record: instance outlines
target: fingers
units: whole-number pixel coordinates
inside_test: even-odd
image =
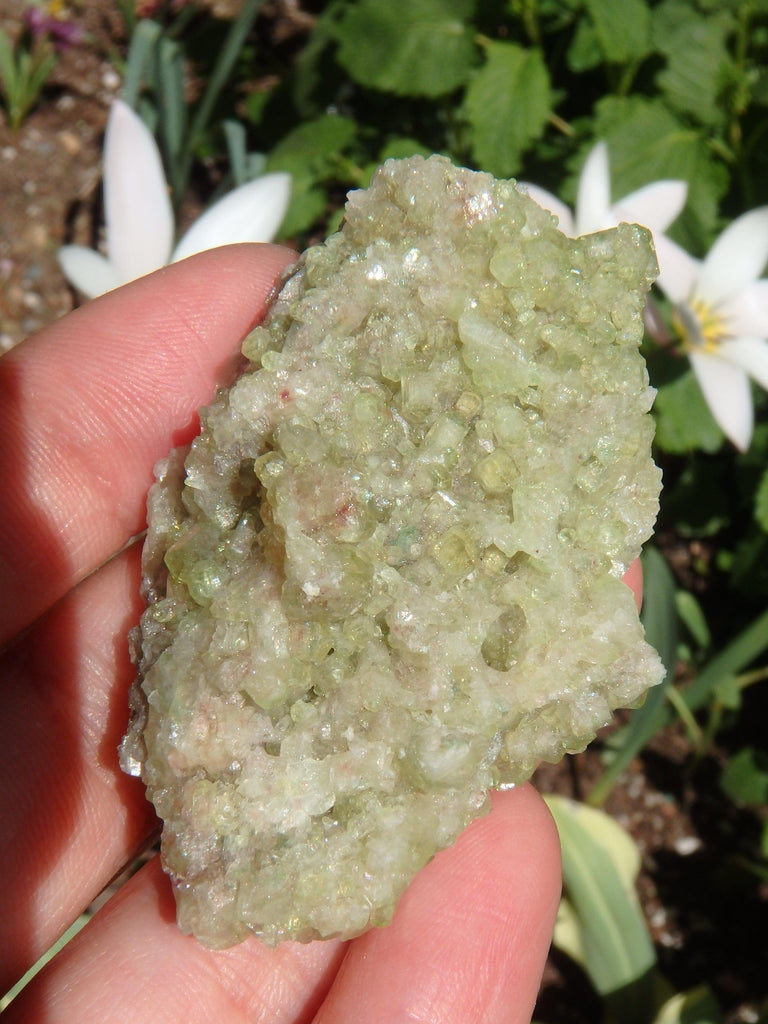
[[[136,851],[156,824],[141,781],[123,776],[118,767],[117,748],[127,724],[127,690],[134,673],[128,657],[127,632],[140,615],[138,549],[125,552],[69,594],[0,659],[0,822],[0,855],[4,883],[0,888],[0,991],[6,991],[70,924]]]
[[[633,592],[639,612],[642,604],[643,584],[643,575],[641,562],[638,557],[629,567],[623,578],[624,582]]]
[[[536,997],[559,897],[559,849],[555,829],[542,802],[528,786],[519,790],[495,795],[493,812],[470,826],[455,846],[443,852],[417,876],[403,898],[391,927],[373,931],[346,946],[333,941],[308,944],[285,943],[271,951],[254,939],[223,952],[211,952],[177,930],[168,884],[154,862],[138,873],[9,1008],[7,1022],[45,1019],[47,1023],[113,1021],[149,1022],[268,1021],[278,1024],[341,1024],[345,1022],[454,1021],[527,1023]]]
[[[130,880],[32,984],[9,1006],[7,1022],[45,1020],[47,1024],[100,1024],[104,1021],[149,1024],[164,1022],[243,1024],[258,1021],[282,1024],[310,1021],[324,996],[344,954],[344,945],[333,941],[304,945],[288,942],[271,951],[254,938],[226,951],[212,952],[178,930],[170,885],[156,858]]]
[[[36,335],[0,359],[0,474],[4,482],[0,498],[0,645],[37,616],[144,527],[144,501],[155,461],[164,456],[172,445],[189,441],[197,429],[196,409],[211,399],[217,381],[229,376],[240,341],[264,311],[264,303],[281,271],[295,256],[287,250],[265,245],[242,245],[213,250],[171,266],[98,299]]]
[[[394,1021],[425,1022],[465,1021],[506,1024],[529,1024],[551,936],[560,893],[559,842],[546,806],[528,785],[515,791],[494,794],[494,812],[470,825],[454,847],[442,852],[418,875],[403,897],[390,928],[367,933],[351,947],[315,1024],[344,1024],[365,1020],[367,1024],[390,1024]]]

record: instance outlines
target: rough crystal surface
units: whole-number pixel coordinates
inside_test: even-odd
[[[416,872],[487,807],[488,789],[525,780],[540,759],[554,760],[587,744],[615,707],[635,704],[662,675],[621,575],[652,531],[661,477],[650,457],[652,393],[638,348],[644,295],[656,270],[646,232],[634,225],[572,241],[557,230],[554,220],[510,183],[433,158],[386,162],[367,190],[350,194],[343,230],[303,255],[263,323],[244,342],[247,370],[202,413],[202,431],[189,450],[173,452],[160,466],[150,497],[144,568],[147,606],[136,643],[140,674],[133,692],[133,720],[121,752],[125,770],[141,775],[164,825],[161,856],[175,888],[180,926],[214,947],[233,944],[253,932],[268,942],[354,934],[389,921],[399,896]]]

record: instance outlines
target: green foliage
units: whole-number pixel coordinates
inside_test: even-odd
[[[623,0],[620,5],[611,0],[586,0],[585,5],[603,58],[607,64],[623,64],[633,61],[638,61],[647,55],[650,49],[650,37],[651,19],[649,5],[643,0]]]
[[[606,96],[595,105],[595,137],[606,139],[611,155],[611,170],[615,199],[649,182],[665,179],[682,179],[688,183],[688,197],[685,209],[669,234],[692,252],[703,252],[717,229],[719,203],[728,186],[729,176],[721,160],[713,150],[705,132],[686,123],[658,97],[651,99],[641,96],[618,97]]]
[[[655,180],[678,177],[689,182],[689,200],[671,235],[696,254],[704,253],[722,224],[723,204],[736,201],[740,189],[758,192],[767,178],[759,140],[766,126],[759,103],[768,101],[762,66],[766,44],[751,44],[757,13],[742,16],[742,4],[708,10],[697,0],[632,0],[619,4],[606,0],[509,0],[397,0],[383,5],[376,0],[332,0],[321,13],[303,45],[270,92],[245,101],[253,124],[273,148],[302,123],[332,112],[355,121],[357,161],[314,185],[327,196],[324,205],[316,192],[310,208],[301,190],[294,201],[302,210],[288,221],[292,230],[302,223],[301,235],[323,226],[307,226],[312,209],[321,220],[356,180],[355,166],[370,166],[394,137],[405,135],[464,164],[535,181],[573,202],[576,173],[596,139],[608,141],[615,198]],[[704,450],[719,443],[710,425]],[[697,438],[683,438],[670,444],[697,447]],[[312,142],[307,141],[306,159],[313,161]]]
[[[38,99],[49,75],[56,63],[56,56],[43,41],[32,41],[22,38],[15,46],[4,31],[0,28],[0,89],[7,112],[9,126],[13,132],[18,130]]]
[[[694,596],[689,591],[679,590],[675,594],[675,610],[680,621],[686,628],[701,649],[708,649],[711,643],[711,633],[701,606]]]
[[[692,370],[688,369],[679,376],[665,383],[660,383],[654,406],[657,427],[656,442],[661,449],[670,454],[679,455],[696,451],[713,453],[720,449],[724,440],[722,432],[715,422],[699,388]]]
[[[678,993],[673,996],[662,1006],[654,1019],[653,1024],[719,1024],[722,1020],[722,1013],[717,1001],[708,986],[702,985],[687,992]]]
[[[589,802],[597,807],[606,799],[618,777],[664,723],[668,691],[675,673],[678,642],[678,617],[675,612],[676,590],[674,579],[668,565],[657,550],[650,548],[643,554],[644,595],[641,616],[648,640],[658,652],[666,669],[665,679],[647,695],[644,704],[633,715],[629,725],[614,738],[610,748],[609,765],[590,793]]]
[[[475,59],[475,47],[465,19],[472,16],[473,0],[389,0],[384,5],[377,0],[359,0],[354,4],[347,4],[343,9],[334,34],[339,44],[338,61],[356,83],[366,87],[403,96],[435,98],[454,91],[466,81]]]
[[[705,19],[700,16],[694,5],[683,0],[666,0],[655,9],[653,19],[653,47],[666,58],[666,65],[656,77],[656,82],[671,107],[681,115],[690,115],[702,124],[722,127],[728,113],[719,102],[728,81],[736,69],[727,45],[736,23],[731,10],[712,11]]]
[[[735,802],[742,805],[762,806],[768,803],[768,753],[747,746],[732,758],[721,774],[720,783],[722,790]]]
[[[566,897],[575,917],[578,936],[570,951],[575,949],[597,992],[622,1003],[626,1022],[649,1020],[652,997],[649,974],[656,961],[655,953],[634,888],[632,875],[639,865],[632,843],[622,836],[618,826],[604,814],[560,797],[548,797],[547,802],[560,834],[563,862],[563,877]]]
[[[473,78],[466,92],[462,112],[468,123],[467,136],[472,155],[477,164],[499,177],[510,177],[519,171],[524,153],[536,139],[543,134],[551,108],[551,100],[548,71],[541,52],[507,42],[488,42],[486,46],[486,62]]]
[[[683,694],[685,702],[691,711],[695,712],[708,706],[718,687],[742,673],[768,650],[768,608],[763,612],[731,640],[707,665],[697,676]]]
[[[755,499],[754,512],[755,518],[762,529],[768,534],[768,467],[765,468],[755,492]]]
[[[207,134],[219,101],[234,77],[236,66],[264,0],[244,0],[241,10],[220,39],[216,39],[215,56],[208,69],[200,98],[191,110],[187,100],[185,83],[191,58],[183,44],[172,31],[153,20],[143,19],[135,23],[123,72],[124,81],[123,96],[126,103],[138,109],[147,123],[158,131],[175,204],[180,203],[188,183],[195,157],[205,152]],[[185,28],[194,9],[188,6],[180,16]],[[250,164],[246,153],[239,161],[240,172]],[[234,141],[231,128],[225,144],[231,149]]]
[[[324,186],[349,177],[347,171],[352,162],[347,159],[356,141],[357,125],[353,120],[332,113],[300,125],[287,135],[272,149],[267,161],[267,171],[282,170],[292,173],[292,203],[282,229],[285,235],[290,236],[308,231],[327,211],[328,195]]]
[[[562,846],[564,890],[555,925],[553,944],[582,967],[598,994],[603,997],[606,1024],[721,1024],[723,1015],[713,994],[706,984],[674,995],[658,970],[656,955],[634,887],[642,858],[630,836],[608,814],[558,796],[545,797],[558,829]]]

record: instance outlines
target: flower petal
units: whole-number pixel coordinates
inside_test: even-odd
[[[569,207],[555,196],[546,190],[532,183],[517,181],[517,188],[526,194],[540,206],[557,216],[559,229],[566,235],[573,236],[574,232],[574,224],[573,215]]]
[[[719,350],[723,358],[728,360],[737,365],[758,383],[764,389],[768,390],[768,341],[759,337],[743,337],[730,340],[721,343]]]
[[[607,144],[601,140],[593,148],[588,155],[582,168],[579,180],[575,212],[576,233],[580,235],[602,230],[614,223],[610,217],[610,181],[609,158]]]
[[[122,282],[113,265],[96,251],[79,245],[69,245],[59,248],[57,255],[60,266],[65,276],[76,289],[89,298],[94,298],[119,286]]]
[[[735,336],[754,336],[768,338],[768,280],[762,279],[755,282],[732,298],[720,304],[717,311],[727,322],[729,332]]]
[[[291,188],[291,176],[283,171],[264,175],[227,194],[200,217],[183,237],[174,251],[172,261],[180,260],[201,251],[232,243],[270,241],[278,231],[289,205]]]
[[[671,301],[678,303],[689,300],[700,272],[700,262],[691,256],[678,245],[662,234],[655,239],[659,273],[656,283]]]
[[[106,131],[104,153],[104,196],[108,255],[123,283],[150,272],[165,264],[170,256],[174,230],[173,214],[158,148],[152,135],[137,114],[122,101],[116,100],[112,104]]]
[[[737,218],[725,229],[712,246],[703,262],[696,291],[697,296],[709,303],[716,304],[734,296],[758,279],[768,261],[768,205],[751,211]]]
[[[705,398],[714,418],[725,434],[739,450],[746,451],[751,441],[754,416],[748,376],[741,368],[722,358],[708,353],[690,351],[689,358]]]
[[[613,208],[613,212],[617,219],[637,223],[651,230],[654,234],[662,232],[674,221],[684,207],[687,198],[688,188],[687,182],[680,180],[661,180],[649,184],[618,201]]]

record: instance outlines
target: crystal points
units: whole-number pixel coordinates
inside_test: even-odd
[[[253,932],[267,942],[358,934],[390,920],[398,898],[416,872],[486,808],[489,788],[525,781],[538,763],[583,748],[616,707],[636,704],[662,674],[658,658],[645,641],[631,594],[620,578],[652,530],[661,478],[650,457],[652,394],[639,350],[644,296],[656,270],[647,232],[632,225],[572,240],[515,185],[434,157],[386,162],[367,190],[350,193],[343,230],[305,252],[286,280],[266,319],[243,343],[247,370],[201,414],[202,432],[188,450],[170,453],[151,491],[143,565],[146,608],[136,642],[139,675],[132,694],[133,718],[121,752],[124,769],[141,776],[164,824],[161,856],[175,888],[180,926],[211,946],[229,946]]]

